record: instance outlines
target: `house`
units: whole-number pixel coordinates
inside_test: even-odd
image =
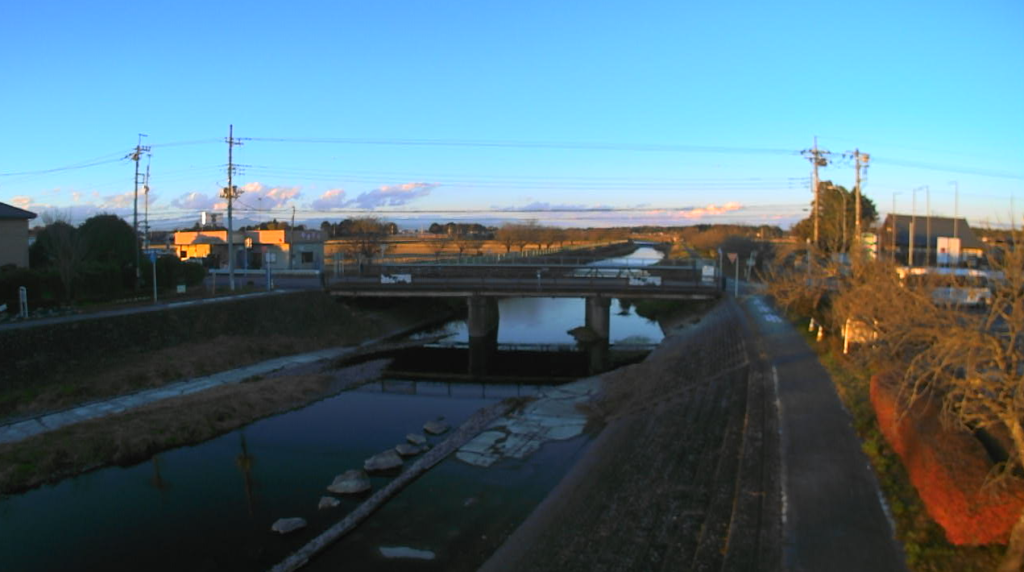
[[[889,214],[883,222],[880,231],[879,246],[882,250],[891,254],[895,251],[895,259],[902,264],[930,266],[940,264],[956,265],[963,263],[973,264],[985,254],[986,248],[984,243],[976,237],[965,219],[945,217]],[[959,243],[958,254],[955,242],[949,239],[958,239]],[[913,257],[911,260],[909,250],[913,244]],[[910,238],[913,234],[912,244]]]
[[[324,243],[322,231],[304,229],[286,230],[257,230],[235,231],[233,237],[235,256],[234,267],[239,270],[249,269],[253,270],[269,267],[274,270],[317,270],[323,266]],[[228,268],[228,230],[181,231],[174,233],[174,247],[181,260],[201,259],[210,267],[224,269]]]
[[[29,245],[28,232],[28,221],[35,218],[37,214],[0,202],[0,267],[11,265],[23,267],[27,267],[29,263],[28,250]]]

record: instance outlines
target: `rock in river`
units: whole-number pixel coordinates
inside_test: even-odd
[[[286,534],[305,527],[307,522],[301,518],[295,517],[293,518],[282,518],[277,520],[272,526],[271,530],[282,534]]]
[[[416,445],[424,445],[427,441],[426,437],[420,434],[410,433],[406,435],[406,440],[410,443]]]
[[[331,485],[327,487],[328,491],[339,494],[355,494],[364,492],[370,490],[371,484],[369,477],[363,470],[353,469],[335,477]]]
[[[423,450],[420,446],[408,443],[401,443],[395,447],[395,451],[402,457],[409,457],[414,456],[420,454]]]
[[[319,501],[318,506],[318,510],[328,509],[337,507],[340,503],[340,501],[333,497],[326,496],[322,496]]]
[[[423,428],[426,433],[434,435],[439,435],[444,433],[449,430],[450,426],[442,419],[428,421],[424,424]]]
[[[386,471],[396,469],[402,466],[403,462],[401,458],[393,448],[368,458],[364,463],[364,469],[369,472],[378,471]]]

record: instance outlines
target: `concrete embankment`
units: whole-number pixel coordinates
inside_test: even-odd
[[[733,303],[727,299],[698,321],[671,333],[645,362],[602,375],[603,395],[593,405],[592,416],[607,424],[584,458],[483,567],[484,571],[513,570],[776,570],[781,566],[779,464],[775,410],[762,365],[748,356],[743,324]]]

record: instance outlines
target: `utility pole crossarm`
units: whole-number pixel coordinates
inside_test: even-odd
[[[804,150],[800,153],[812,163],[812,192],[814,196],[813,207],[813,244],[816,249],[819,245],[820,219],[819,181],[818,172],[818,166],[827,166],[829,162],[828,156],[832,154],[826,150],[819,149],[817,145],[817,139],[815,136],[813,149]]]

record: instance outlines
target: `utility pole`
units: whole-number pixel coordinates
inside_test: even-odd
[[[954,186],[954,224],[953,228],[954,232],[954,238],[958,238],[958,181],[950,181]]]
[[[288,231],[288,267],[290,270],[293,266],[294,252],[293,250],[294,244],[295,212],[295,207],[293,204],[292,209],[291,224]]]
[[[138,199],[139,177],[139,161],[142,153],[147,153],[151,150],[151,146],[141,146],[141,139],[148,135],[139,133],[137,145],[133,152],[128,156],[135,164],[134,189],[133,228],[135,239],[135,270],[136,278],[134,287],[137,291],[141,280],[140,259],[139,229],[138,226]]]
[[[229,280],[229,287],[232,292],[235,290],[234,273],[234,259],[233,220],[232,216],[233,210],[233,200],[239,197],[241,193],[238,191],[237,186],[233,185],[233,176],[235,168],[233,161],[233,147],[236,145],[241,145],[241,142],[233,137],[233,124],[229,126],[229,136],[226,141],[228,144],[228,154],[227,177],[228,185],[222,191],[221,197],[227,199],[228,203],[227,209],[228,227],[227,235],[228,237],[228,258]]]
[[[818,166],[827,166],[829,160],[825,157],[831,153],[829,151],[818,149],[816,135],[814,138],[814,146],[811,150],[803,150],[802,155],[811,161],[813,167],[812,174],[812,191],[814,196],[813,215],[813,244],[816,249],[819,245],[820,227],[819,219],[820,207]]]
[[[924,187],[926,194],[926,255],[925,266],[928,267],[931,263],[930,259],[931,249],[931,221],[930,198],[930,188],[926,186]]]
[[[150,177],[150,171],[151,155],[147,155],[147,164],[144,182],[145,207],[144,216],[144,222],[143,247],[147,249],[149,248],[149,232],[150,230],[148,222],[148,197],[150,189],[149,183]]]
[[[859,243],[862,231],[861,192],[861,184],[862,186],[861,171],[862,167],[866,170],[868,162],[870,158],[868,154],[859,152],[859,149],[854,149],[856,177],[855,182],[855,231],[856,235],[855,240]]]
[[[897,226],[896,203],[896,196],[901,193],[893,192],[890,230],[891,236],[891,252],[894,265],[896,261],[896,234]]]

